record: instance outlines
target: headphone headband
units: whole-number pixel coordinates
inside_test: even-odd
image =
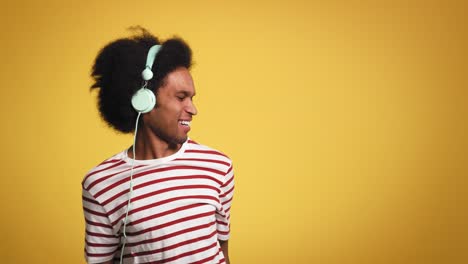
[[[161,47],[161,45],[155,45],[151,47],[148,52],[146,64],[146,67],[149,67],[151,69],[154,63],[155,58]]]
[[[161,45],[155,45],[151,47],[148,52],[147,57],[145,68],[142,73],[142,76],[143,80],[147,81],[152,79],[153,76],[152,67],[154,63],[155,58],[161,47]]]

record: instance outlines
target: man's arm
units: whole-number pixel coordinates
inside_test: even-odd
[[[230,264],[230,262],[228,252],[228,240],[219,240],[220,245],[223,252],[225,258],[226,264]]]

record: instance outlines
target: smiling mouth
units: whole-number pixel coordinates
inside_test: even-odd
[[[179,121],[179,125],[180,124],[184,126],[190,127],[190,121]]]

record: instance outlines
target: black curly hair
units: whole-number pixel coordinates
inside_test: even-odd
[[[131,104],[131,98],[136,91],[141,88],[143,81],[141,74],[145,67],[146,59],[148,50],[154,45],[158,44],[162,46],[155,59],[153,70],[154,76],[148,83],[148,89],[151,89],[156,94],[159,87],[163,86],[168,74],[180,67],[190,68],[192,64],[192,53],[190,48],[184,40],[176,37],[167,40],[161,43],[159,39],[142,27],[139,26],[130,28],[136,33],[130,37],[118,39],[108,44],[100,50],[96,58],[92,69],[91,76],[94,82],[90,89],[99,89],[98,101],[98,105],[101,116],[108,124],[111,127],[122,133],[129,133],[133,132],[137,115]]]

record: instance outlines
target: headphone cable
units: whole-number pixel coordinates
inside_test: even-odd
[[[134,163],[136,159],[136,154],[135,149],[137,133],[138,128],[138,124],[141,113],[142,112],[138,112],[136,123],[135,127],[134,140],[132,148],[133,154],[133,159],[131,159],[131,171],[130,178],[129,195],[125,217],[123,220],[123,239],[120,258],[120,264],[124,263],[123,262],[123,255],[126,242],[127,238],[126,231],[126,227],[128,218],[128,214],[130,210],[131,200],[133,192],[133,175]],[[128,153],[127,156],[128,158]]]

